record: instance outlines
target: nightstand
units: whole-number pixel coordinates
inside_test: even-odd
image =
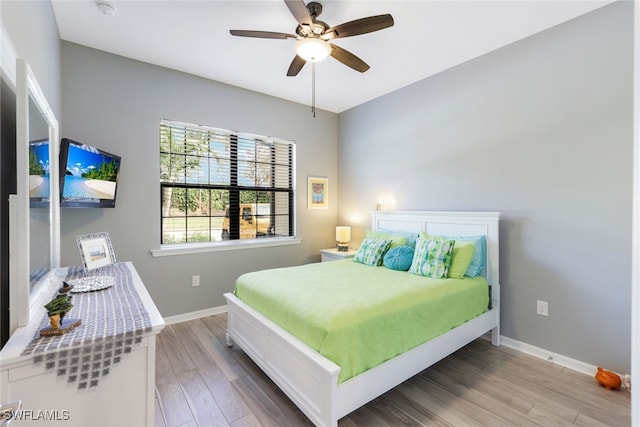
[[[351,250],[344,252],[338,251],[335,247],[330,249],[324,249],[320,250],[321,254],[321,262],[325,262],[332,261],[349,258],[353,258],[357,252],[357,250]]]

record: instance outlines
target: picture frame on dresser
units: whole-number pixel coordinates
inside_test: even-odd
[[[85,273],[101,270],[112,266],[117,263],[110,237],[107,232],[94,233],[76,236],[76,241],[80,254]]]

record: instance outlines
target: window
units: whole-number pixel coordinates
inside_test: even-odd
[[[294,179],[295,145],[289,141],[235,132],[202,126],[162,120],[160,124],[161,240],[162,245],[246,239],[263,239],[294,236]]]

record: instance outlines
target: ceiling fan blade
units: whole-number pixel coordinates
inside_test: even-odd
[[[367,17],[344,23],[328,29],[322,34],[322,38],[326,40],[331,39],[349,37],[368,33],[384,29],[394,25],[393,17],[389,14],[385,14],[383,15],[379,15]]]
[[[306,63],[306,61],[302,58],[300,56],[296,55],[289,67],[287,74],[287,76],[296,76],[300,71]]]
[[[311,25],[313,21],[311,17],[303,0],[284,0],[287,6],[294,17],[299,24],[304,25]]]
[[[331,56],[345,65],[353,69],[362,73],[366,72],[370,67],[370,66],[353,54],[346,50],[336,45],[331,44]]]
[[[259,38],[278,39],[297,38],[297,36],[292,34],[264,31],[242,30],[230,30],[230,34],[236,36],[248,37]]]

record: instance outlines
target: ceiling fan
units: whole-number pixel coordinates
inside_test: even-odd
[[[321,14],[323,8],[321,4],[315,1],[305,5],[304,0],[283,0],[298,23],[294,34],[265,31],[247,30],[230,30],[231,35],[247,37],[275,39],[296,39],[296,55],[291,63],[287,72],[287,76],[296,76],[308,61],[315,62],[319,61],[330,55],[345,65],[359,72],[366,72],[370,67],[357,56],[338,46],[328,42],[335,39],[349,37],[373,32],[387,28],[394,25],[393,17],[389,14],[372,16],[351,21],[332,27],[316,18]]]

